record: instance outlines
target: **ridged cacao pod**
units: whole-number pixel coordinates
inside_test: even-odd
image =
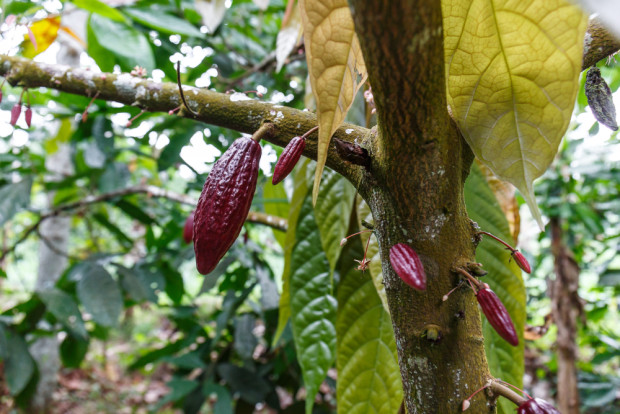
[[[510,344],[514,346],[518,346],[518,337],[513,323],[508,312],[496,294],[490,288],[483,288],[478,291],[476,295],[479,304],[488,321],[498,334]]]
[[[202,274],[207,274],[212,271],[234,242],[238,236],[249,211],[256,187],[261,151],[259,143],[247,137],[243,137],[236,140],[214,165],[205,183],[195,211],[193,236],[197,267],[198,271]]]
[[[616,119],[616,112],[611,91],[609,87],[601,75],[600,70],[596,67],[592,67],[588,72],[586,77],[585,90],[586,97],[593,114],[598,121],[612,130],[617,131],[618,127]]]
[[[305,147],[305,139],[299,136],[293,138],[284,149],[276,164],[272,180],[273,186],[279,183],[289,175],[299,160]]]
[[[517,265],[524,271],[529,274],[531,273],[531,268],[528,261],[527,260],[522,253],[517,250],[514,250],[511,254]]]
[[[390,248],[390,262],[395,271],[404,282],[415,289],[420,290],[426,290],[426,276],[423,265],[416,252],[409,245],[402,243],[398,243]]]
[[[192,242],[193,236],[194,218],[195,212],[192,212],[188,217],[185,222],[184,228],[183,231],[183,240],[188,244]]]
[[[562,414],[554,406],[542,399],[537,398],[535,399],[530,399],[518,407],[517,414]]]
[[[11,112],[10,125],[15,126],[18,120],[21,113],[21,104],[17,103],[12,107]]]

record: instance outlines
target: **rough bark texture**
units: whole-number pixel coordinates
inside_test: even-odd
[[[551,218],[552,247],[555,263],[555,280],[551,282],[549,288],[552,301],[552,313],[557,329],[557,337],[556,341],[558,358],[558,372],[557,401],[558,407],[563,414],[579,414],[579,396],[577,382],[577,347],[576,343],[578,318],[583,315],[583,306],[578,294],[579,279],[580,269],[572,254],[565,245],[563,241],[561,224],[558,218]]]
[[[484,351],[480,316],[473,293],[469,290],[443,303],[442,296],[457,284],[458,278],[450,269],[474,259],[474,247],[471,223],[467,216],[463,196],[463,187],[473,156],[452,123],[446,110],[442,21],[440,2],[414,1],[407,2],[395,1],[373,2],[355,0],[350,2],[358,35],[368,68],[378,115],[378,129],[372,141],[368,144],[373,162],[360,187],[360,192],[371,208],[383,258],[387,258],[390,247],[399,242],[409,243],[417,251],[425,267],[428,286],[426,292],[418,292],[403,283],[395,273],[387,260],[383,260],[383,274],[396,340],[408,413],[459,413],[462,400],[485,383],[490,376]],[[488,412],[484,398],[472,400],[471,412]],[[429,331],[439,331],[440,340],[434,342],[426,338]]]

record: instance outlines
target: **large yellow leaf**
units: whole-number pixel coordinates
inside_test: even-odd
[[[327,156],[327,151],[331,137],[343,121],[359,88],[366,79],[366,70],[347,0],[299,0],[304,32],[304,40],[310,80],[317,107],[317,114],[319,126],[317,165],[313,190],[313,203],[316,203],[321,176]]]
[[[534,196],[532,182],[546,170],[557,152],[558,146],[568,126],[577,92],[587,18],[578,8],[563,0],[443,0],[442,5],[444,20],[445,62],[449,107],[461,131],[477,157],[499,177],[514,184],[521,192],[541,227],[542,221]]]
[[[25,57],[32,58],[46,50],[56,39],[60,25],[60,17],[49,17],[33,23],[30,27],[30,33],[24,36],[24,41],[22,44],[22,55]]]

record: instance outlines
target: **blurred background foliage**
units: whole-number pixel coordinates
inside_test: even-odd
[[[4,83],[0,115],[0,214],[2,255],[0,286],[0,357],[3,375],[0,390],[0,408],[28,407],[41,374],[28,348],[42,337],[58,339],[61,364],[59,384],[50,402],[53,412],[67,412],[81,405],[83,412],[303,413],[306,394],[291,327],[278,331],[278,306],[282,283],[286,240],[283,232],[258,223],[246,223],[239,240],[214,272],[204,278],[195,271],[192,246],[182,242],[183,227],[213,163],[239,134],[167,114],[140,113],[139,109],[42,88],[25,92]],[[52,63],[74,62],[95,71],[130,72],[139,66],[156,81],[176,82],[175,62],[180,62],[182,83],[231,93],[242,92],[265,101],[303,109],[312,105],[306,94],[306,71],[298,19],[283,0],[179,0],[139,1],[2,1],[2,53],[17,54]],[[536,184],[537,199],[547,219],[555,218],[563,231],[564,241],[582,271],[578,294],[583,299],[584,317],[577,327],[579,386],[583,413],[614,413],[620,411],[620,324],[617,301],[620,296],[620,148],[617,138],[592,118],[581,90],[573,123],[554,166]],[[526,278],[528,325],[543,326],[525,346],[525,387],[535,396],[554,399],[557,368],[554,325],[544,326],[551,307],[547,288],[555,273],[550,231],[542,234],[523,208],[508,218],[535,272]],[[257,192],[251,209],[289,219],[289,200],[294,199],[292,178],[276,188],[269,183],[273,165],[281,149],[264,144]],[[59,249],[43,235],[40,219],[49,213],[68,218],[70,230],[67,247]],[[66,262],[66,267],[50,285],[42,287],[38,252],[42,244]],[[315,399],[315,413],[336,412],[336,372],[334,364]],[[31,128],[21,118],[15,127],[9,125],[10,110],[20,98],[34,109]],[[620,86],[620,71],[614,61],[598,63],[613,92]],[[351,269],[336,262],[325,247],[335,283],[345,279]],[[365,125],[368,111],[361,100],[351,113],[352,121]],[[49,161],[62,150],[68,154],[60,170]],[[344,185],[334,196],[350,197]],[[356,229],[347,216],[343,230]],[[308,194],[300,195],[298,210]],[[162,195],[152,187],[169,191]]]

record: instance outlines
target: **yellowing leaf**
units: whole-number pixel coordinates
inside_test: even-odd
[[[343,121],[359,88],[367,78],[366,70],[347,0],[299,0],[304,32],[304,39],[310,80],[317,107],[317,114],[319,126],[317,165],[313,190],[313,204],[316,204],[321,176],[326,160],[330,138]]]
[[[60,17],[50,17],[37,21],[30,26],[30,33],[24,36],[24,40],[22,44],[23,49],[22,54],[24,57],[31,58],[46,50],[55,40],[60,26]],[[31,36],[34,37],[36,44],[31,41]]]
[[[581,66],[583,43],[587,18],[578,8],[563,0],[459,0],[442,2],[444,21],[445,61],[449,107],[460,129],[476,156],[500,178],[512,183],[520,190],[542,229],[542,221],[535,199],[532,184],[533,180],[542,175],[554,158],[561,140],[568,126],[579,85],[578,79]]]
[[[282,21],[282,25],[276,39],[276,73],[280,71],[289,55],[295,47],[301,35],[302,31],[301,16],[295,0],[289,0],[285,14],[285,15]]]
[[[201,15],[203,24],[206,26],[210,33],[214,32],[223,20],[226,11],[225,0],[195,0],[196,11]]]

